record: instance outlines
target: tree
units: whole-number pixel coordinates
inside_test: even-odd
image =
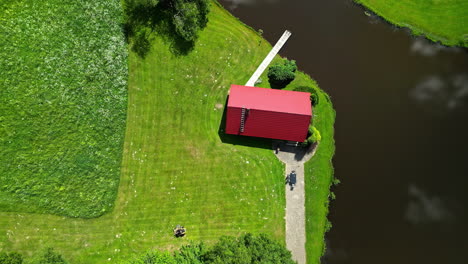
[[[21,264],[23,263],[23,259],[21,254],[15,252],[9,253],[2,252],[1,254],[0,252],[0,264]]]
[[[169,41],[172,51],[178,54],[186,54],[192,49],[200,31],[204,29],[208,22],[208,17],[210,0],[124,0],[123,4],[125,15],[124,31],[126,38],[132,45],[132,50],[136,51],[139,56],[145,57],[151,48],[151,42],[152,32],[156,31],[164,40]]]
[[[268,77],[272,88],[283,88],[285,87],[295,79],[295,73],[297,69],[296,62],[293,60],[289,60],[285,59],[284,58],[283,63],[275,64],[269,67],[268,72]]]
[[[272,240],[264,234],[261,234],[257,236],[250,234],[246,234],[238,238],[224,236],[208,251],[204,255],[204,263],[211,264],[233,263],[234,264],[258,264],[262,263],[277,264],[291,264],[295,263],[291,258],[291,252],[286,249],[284,245]]]
[[[207,24],[208,20],[207,16],[209,12],[209,5],[208,0],[161,0],[160,5],[169,12],[171,13],[172,19],[172,23],[175,29],[175,33],[180,37],[186,41],[191,42],[195,41],[198,37],[198,32],[204,28]]]

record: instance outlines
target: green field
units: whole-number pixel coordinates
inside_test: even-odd
[[[32,255],[45,246],[52,246],[72,263],[110,263],[150,249],[174,249],[191,240],[211,243],[223,235],[236,235],[247,232],[268,234],[280,241],[284,241],[284,209],[285,205],[284,182],[284,167],[273,154],[269,140],[220,136],[219,131],[229,85],[233,83],[244,84],[272,46],[216,4],[213,4],[207,28],[202,32],[192,51],[184,56],[174,55],[169,43],[155,34],[151,39],[151,49],[144,59],[132,52],[129,55],[128,102],[125,138],[118,196],[113,211],[98,218],[88,219],[70,218],[56,215],[15,212],[0,212],[0,249]],[[331,162],[334,149],[333,138],[334,110],[324,94],[320,93],[320,103],[315,112],[315,126],[320,129],[323,138],[316,155],[305,167],[310,173],[307,179],[307,226],[309,263],[318,263],[322,251],[330,183],[333,177]],[[318,87],[306,74],[299,74],[287,89],[302,86]],[[172,235],[172,228],[177,224],[183,224],[188,230],[187,238],[175,239]],[[269,86],[266,81],[259,86]]]
[[[445,45],[454,46],[468,47],[468,1],[464,0],[438,0],[434,1],[424,0],[354,0],[358,3],[363,5],[383,18],[393,24],[411,29],[412,33],[416,35],[423,35],[432,40],[440,42]]]
[[[112,209],[117,193],[124,136],[127,102],[127,50],[120,24],[123,15],[119,1],[70,1],[59,0],[37,1],[11,1],[0,4],[0,106],[0,211],[48,213],[77,217],[96,217]]]

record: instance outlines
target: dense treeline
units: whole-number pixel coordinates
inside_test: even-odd
[[[123,263],[128,264],[143,264],[147,263],[158,264],[291,264],[295,263],[291,258],[291,252],[286,249],[284,245],[272,240],[267,236],[263,234],[256,236],[250,234],[246,234],[239,237],[223,236],[217,243],[210,247],[208,247],[203,244],[191,244],[183,246],[177,251],[173,253],[157,251],[152,251]]]

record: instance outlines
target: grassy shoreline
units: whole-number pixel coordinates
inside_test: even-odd
[[[415,0],[406,0],[402,1],[388,0],[353,0],[358,4],[371,11],[390,23],[399,27],[407,28],[411,30],[412,34],[418,36],[422,35],[431,40],[447,46],[453,46],[468,47],[468,1],[458,0],[435,1]]]

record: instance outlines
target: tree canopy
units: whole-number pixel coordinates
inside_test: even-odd
[[[176,34],[182,38],[187,41],[195,41],[198,36],[198,32],[204,28],[207,24],[208,20],[207,16],[209,12],[208,0],[162,0],[163,6],[168,7],[168,11],[172,13],[172,22],[175,28]]]
[[[265,234],[261,234],[257,236],[250,234],[246,234],[239,237],[225,236],[221,237],[218,242],[211,247],[206,247],[201,243],[182,246],[179,250],[171,254],[167,252],[162,252],[154,251],[146,253],[142,256],[130,260],[127,264],[142,264],[146,263],[159,264],[244,264],[292,264],[296,263],[291,258],[291,252],[286,249],[284,245],[277,242],[271,239]]]
[[[238,238],[225,236],[220,238],[219,242],[214,245],[210,250],[205,253],[204,258],[204,263],[215,264],[222,264],[226,263],[241,264],[247,263],[256,264],[291,264],[295,263],[291,258],[291,252],[286,249],[284,245],[272,240],[264,234],[261,234],[257,236],[250,234],[245,234]]]
[[[285,87],[295,79],[295,73],[297,69],[297,68],[295,60],[290,60],[284,59],[282,63],[275,64],[269,67],[268,72],[268,77],[272,88],[283,88]]]
[[[205,28],[208,22],[209,4],[209,0],[124,0],[125,17],[126,15],[124,27],[127,39],[132,41],[132,49],[143,58],[151,49],[150,42],[151,33],[155,31],[166,40],[170,41],[174,52],[181,54],[185,54],[193,48],[194,43],[198,37],[199,32]]]

